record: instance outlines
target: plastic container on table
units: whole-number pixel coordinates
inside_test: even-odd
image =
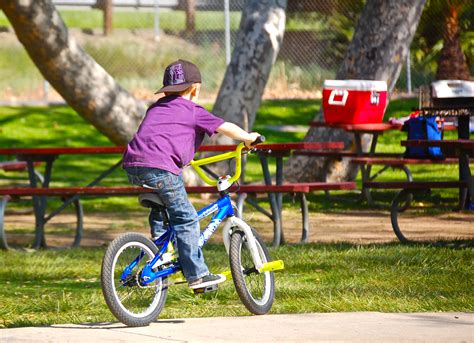
[[[474,107],[474,81],[454,80],[440,80],[434,82],[431,84],[433,105],[436,107]]]
[[[323,112],[326,123],[356,124],[369,123],[381,123],[384,115],[387,103],[387,85],[385,81],[362,80],[325,80],[323,90]]]

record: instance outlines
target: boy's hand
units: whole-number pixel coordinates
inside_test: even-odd
[[[236,140],[243,141],[246,147],[250,149],[252,143],[261,135],[256,132],[249,133],[242,129],[238,126],[229,122],[225,122],[219,126],[216,131]]]
[[[244,143],[246,147],[250,149],[251,148],[251,144],[259,137],[261,136],[260,134],[256,132],[253,132],[248,134],[248,138],[244,140]]]

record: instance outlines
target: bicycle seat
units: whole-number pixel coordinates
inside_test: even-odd
[[[148,208],[158,207],[165,208],[166,206],[157,194],[149,193],[145,193],[143,194],[139,194],[139,202],[143,207]]]

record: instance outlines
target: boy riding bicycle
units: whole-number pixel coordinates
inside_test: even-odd
[[[196,104],[200,92],[201,76],[198,68],[193,63],[183,60],[177,60],[166,67],[163,79],[163,86],[158,92],[166,95],[150,106],[137,132],[129,143],[123,158],[123,166],[132,184],[152,189],[166,206],[173,226],[177,234],[177,246],[182,270],[190,288],[197,289],[224,282],[226,276],[211,274],[204,260],[203,254],[198,245],[200,230],[197,212],[188,199],[182,176],[182,169],[191,161],[202,142],[206,133],[209,137],[217,132],[245,143],[247,147],[259,137],[258,133],[248,133],[236,125],[214,115]],[[160,213],[152,209],[149,216],[152,238],[158,237],[165,231]]]

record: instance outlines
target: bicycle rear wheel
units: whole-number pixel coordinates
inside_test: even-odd
[[[260,273],[256,270],[251,253],[248,246],[246,234],[241,231],[235,230],[231,237],[230,246],[230,266],[234,284],[237,292],[242,302],[251,313],[259,315],[268,313],[272,306],[275,293],[274,276],[274,272],[268,272]],[[257,249],[261,258],[264,263],[271,261],[270,255],[263,241],[253,228],[252,230],[256,240]]]
[[[146,326],[156,319],[163,309],[167,295],[167,278],[160,278],[145,286],[141,285],[139,280],[140,272],[147,262],[154,258],[158,251],[156,245],[143,235],[136,233],[127,233],[115,239],[109,246],[102,261],[101,281],[103,294],[106,302],[110,310],[119,321],[129,326]],[[137,257],[143,255],[132,269],[124,274],[125,271]]]

